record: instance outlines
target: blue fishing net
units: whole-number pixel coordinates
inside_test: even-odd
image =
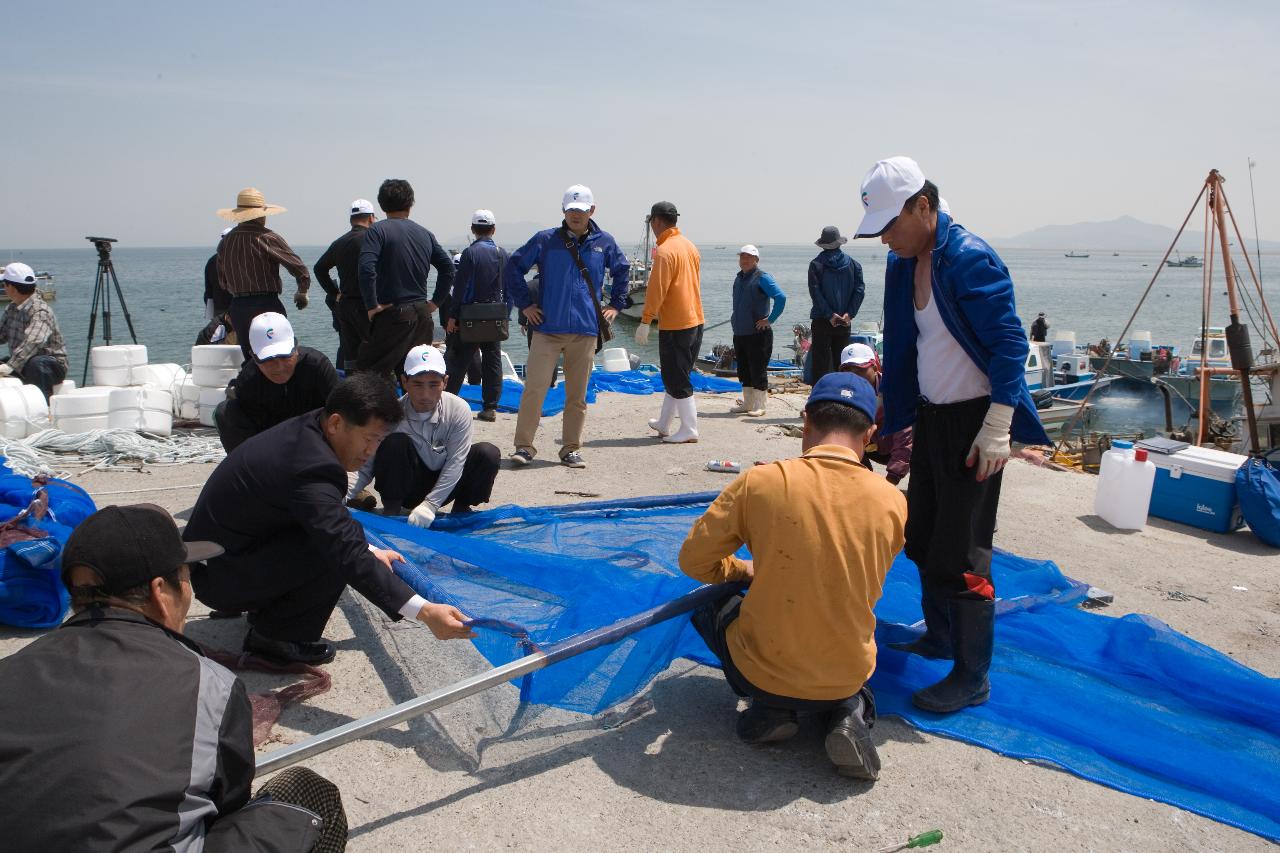
[[[660,375],[646,371],[633,370],[613,373],[593,371],[588,381],[587,404],[595,403],[599,392],[605,391],[637,395],[663,393],[664,387]],[[694,372],[690,378],[695,391],[718,393],[741,391],[741,385],[735,381]],[[509,413],[518,412],[524,387],[518,382],[506,378],[503,383],[497,410]],[[548,391],[543,403],[542,416],[550,417],[563,411],[565,403],[565,384],[561,382]],[[458,394],[469,403],[474,412],[482,409],[482,387],[478,385],[463,385]]]
[[[73,528],[97,509],[85,490],[68,482],[50,478],[44,486],[48,495],[49,514],[42,519],[29,518],[21,524],[47,532],[47,537],[14,542],[0,549],[0,623],[23,628],[49,628],[60,623],[69,605],[69,596],[61,580],[61,550]],[[12,472],[6,464],[0,464],[0,523],[12,519],[31,504],[39,487],[29,478]]]
[[[968,741],[1010,756],[1050,763],[1098,783],[1195,812],[1277,841],[1280,833],[1280,680],[1267,678],[1143,615],[1117,619],[1078,610],[1087,586],[1063,576],[1054,565],[997,552],[992,569],[1000,600],[990,702],[947,717],[919,711],[910,704],[910,694],[944,675],[950,663],[909,656],[888,648],[888,643],[909,637],[920,618],[918,576],[914,564],[899,554],[877,608],[879,659],[872,685],[881,714],[896,714],[923,730]],[[459,519],[442,516],[429,531],[396,520],[360,513],[372,541],[398,549],[413,563],[399,570],[409,583],[430,599],[450,602],[470,616],[495,620],[494,629],[481,630],[474,646],[496,666],[676,598],[698,586],[679,572],[675,557],[690,525],[716,495],[706,493],[542,508],[501,507]],[[521,701],[593,714],[633,697],[678,657],[717,663],[684,617],[645,629],[617,643],[553,665],[517,682]]]

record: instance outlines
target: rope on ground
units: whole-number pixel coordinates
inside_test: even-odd
[[[215,431],[184,432],[165,437],[116,428],[70,434],[54,429],[43,430],[23,439],[0,438],[0,452],[14,471],[28,477],[42,474],[65,477],[65,467],[87,467],[92,470],[108,470],[126,467],[135,469],[141,465],[163,467],[197,463],[217,463],[226,456]]]

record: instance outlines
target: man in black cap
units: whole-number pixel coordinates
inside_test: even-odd
[[[812,337],[811,341],[812,379],[814,383],[827,373],[838,370],[842,351],[849,342],[852,320],[857,315],[865,295],[865,287],[861,265],[840,249],[847,241],[836,226],[825,226],[815,244],[822,250],[811,262],[808,271],[808,285],[812,303],[810,316]]]
[[[363,529],[344,504],[348,484],[347,473],[361,468],[405,415],[392,385],[378,375],[362,372],[344,380],[331,392],[323,408],[291,418],[245,441],[213,470],[197,501],[185,533],[187,539],[210,539],[225,548],[225,553],[193,567],[192,582],[196,598],[225,616],[247,611],[250,628],[244,642],[244,650],[280,661],[319,664],[333,660],[337,649],[321,635],[341,595],[349,584],[394,620],[406,617],[424,622],[440,640],[475,636],[463,623],[464,615],[450,605],[427,602],[392,570],[393,561],[404,560],[398,553],[368,546]]]
[[[1031,341],[1036,342],[1046,342],[1049,325],[1044,312],[1040,312],[1035,321],[1031,324],[1030,337]]]
[[[4,802],[5,849],[101,851],[138,850],[342,850],[348,831],[339,793],[333,785],[304,767],[287,769],[262,788],[247,809],[255,770],[251,710],[244,685],[229,671],[210,660],[181,631],[192,599],[188,564],[222,553],[214,542],[183,542],[171,517],[157,505],[109,506],[88,517],[72,534],[62,555],[63,581],[71,592],[74,615],[61,627],[0,662],[0,801]]]

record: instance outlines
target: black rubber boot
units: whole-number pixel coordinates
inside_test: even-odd
[[[990,691],[988,676],[993,650],[994,628],[994,602],[957,599],[949,601],[952,646],[954,653],[954,665],[951,671],[942,681],[914,693],[911,701],[919,708],[938,713],[950,713],[969,706],[981,704],[987,701]]]
[[[931,659],[952,659],[953,655],[951,641],[950,621],[947,614],[946,601],[930,590],[921,577],[921,604],[925,622],[925,633],[911,643],[898,643],[890,644],[891,648]]]
[[[831,712],[824,745],[826,753],[835,766],[840,775],[871,781],[878,779],[881,763],[870,734],[876,718],[874,700],[869,688],[864,687],[855,696],[843,703]]]
[[[736,728],[738,737],[744,742],[750,744],[759,744],[777,742],[788,740],[798,732],[798,720],[796,712],[792,710],[769,707],[753,700],[751,706],[739,715]]]

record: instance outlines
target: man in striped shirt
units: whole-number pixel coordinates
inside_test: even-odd
[[[283,265],[298,283],[293,303],[300,309],[307,307],[310,276],[307,267],[281,236],[266,227],[266,216],[284,212],[286,208],[267,204],[261,192],[251,187],[238,193],[236,208],[217,211],[219,215],[239,224],[224,236],[217,253],[218,284],[231,294],[230,319],[246,358],[253,358],[249,343],[249,330],[254,316],[268,312],[287,313],[280,299],[282,284],[279,267]]]
[[[4,290],[11,303],[0,318],[0,343],[9,343],[11,354],[7,363],[0,364],[0,376],[18,375],[25,384],[36,385],[48,400],[55,385],[65,378],[68,366],[65,346],[52,310],[37,291],[34,271],[26,264],[15,262],[5,267],[3,275]]]

